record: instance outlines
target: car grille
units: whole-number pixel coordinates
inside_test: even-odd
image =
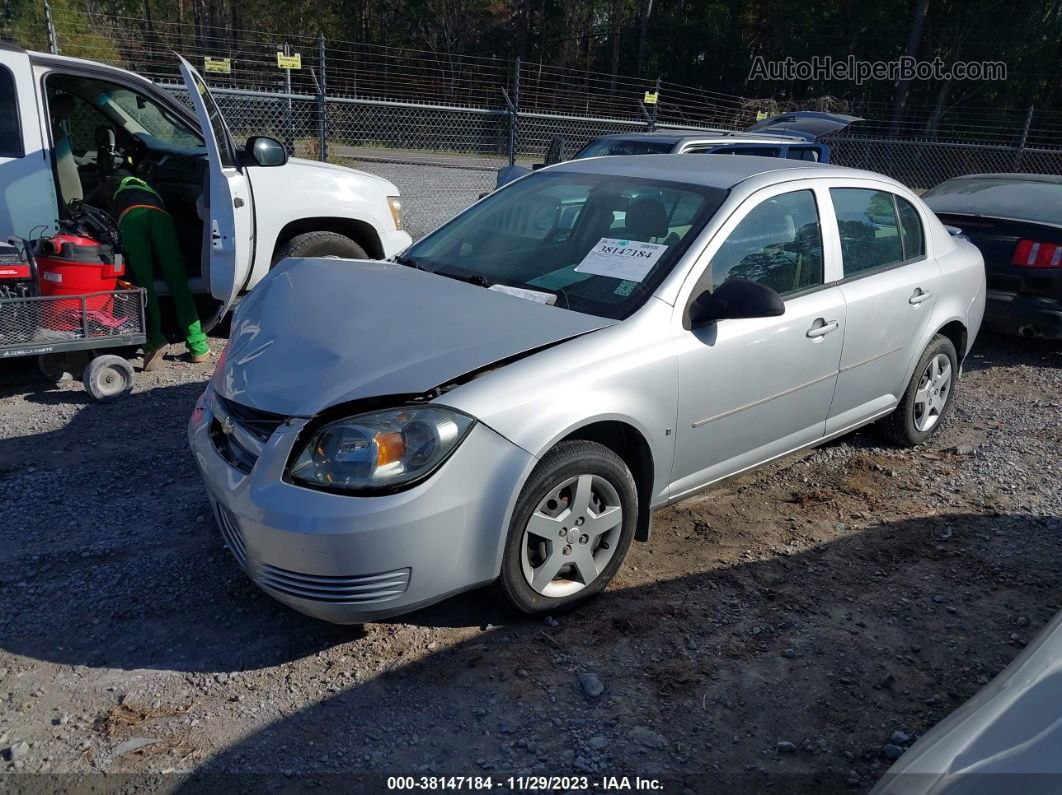
[[[336,604],[357,604],[384,601],[398,597],[408,588],[411,572],[409,568],[377,574],[357,576],[330,576],[305,574],[265,564],[256,564],[250,573],[257,584],[268,589],[303,599]]]
[[[214,399],[235,422],[253,434],[264,443],[270,439],[275,430],[288,418],[282,415],[275,414],[248,407],[215,394]]]
[[[213,419],[209,428],[209,435],[218,454],[236,469],[245,474],[250,473],[265,444],[280,425],[285,421],[286,417],[247,407],[215,394],[213,408]]]
[[[216,519],[224,541],[241,567],[246,568],[246,554],[242,532],[238,520],[233,513],[219,503],[214,503]]]

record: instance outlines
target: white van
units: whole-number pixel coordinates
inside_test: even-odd
[[[412,239],[401,229],[401,207],[396,186],[381,178],[337,165],[288,157],[283,145],[271,138],[253,136],[244,147],[237,147],[203,79],[183,57],[179,64],[195,113],[144,77],[88,60],[25,51],[0,41],[0,241],[14,235],[31,238],[55,229],[56,219],[68,213],[69,202],[82,200],[118,163],[146,180],[162,195],[177,226],[193,292],[210,294],[216,301],[214,316],[204,324],[210,326],[221,318],[238,295],[254,286],[278,260],[291,256],[337,256],[353,258],[387,258],[407,247]],[[165,283],[158,282],[159,294],[166,293]]]

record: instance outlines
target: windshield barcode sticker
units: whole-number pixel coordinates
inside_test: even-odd
[[[584,273],[637,282],[643,281],[649,272],[667,249],[668,245],[618,239],[602,238],[575,268],[576,272]]]

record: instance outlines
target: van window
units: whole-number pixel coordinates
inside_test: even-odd
[[[24,154],[19,123],[18,100],[12,73],[5,67],[0,67],[0,157],[20,157]]]
[[[832,188],[830,192],[838,223],[841,241],[843,271],[845,278],[904,261],[904,256],[893,194],[883,191],[849,188]]]
[[[820,151],[815,147],[795,146],[790,145],[787,151],[786,158],[806,161],[819,162]]]

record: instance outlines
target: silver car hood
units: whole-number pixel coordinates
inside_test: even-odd
[[[560,309],[392,263],[325,259],[294,259],[283,262],[258,284],[237,310],[226,355],[214,375],[214,386],[223,396],[261,410],[288,416],[311,416],[328,407],[348,401],[375,396],[421,394],[461,376],[504,359],[610,325],[617,321]]]

